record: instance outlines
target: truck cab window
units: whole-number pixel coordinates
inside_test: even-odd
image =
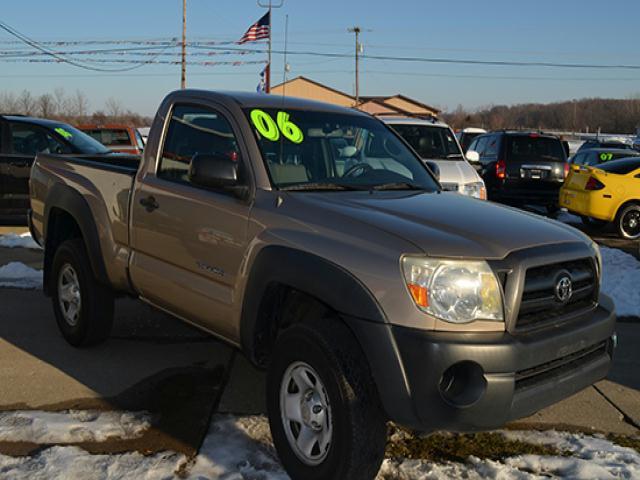
[[[235,160],[239,160],[240,156],[237,140],[229,123],[224,116],[214,110],[202,107],[183,105],[177,105],[173,110],[167,133],[157,174],[161,178],[182,183],[189,183],[188,175],[191,159],[197,154],[223,155]]]

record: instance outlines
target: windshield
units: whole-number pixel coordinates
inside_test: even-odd
[[[389,125],[405,139],[418,154],[422,159],[442,159],[461,160],[462,154],[454,136],[449,128],[436,126],[403,124],[391,124]]]
[[[469,147],[475,138],[482,134],[484,132],[463,132],[461,135],[460,139],[460,143],[462,148],[465,153],[469,148]]]
[[[546,160],[550,161],[565,162],[566,156],[563,146],[559,139],[534,135],[528,135],[526,136],[521,135],[517,136],[509,136],[507,142],[507,160],[516,162],[525,161]]]
[[[86,154],[102,154],[111,153],[111,151],[97,141],[81,131],[69,125],[60,123],[53,126],[54,131],[72,145],[77,152],[75,153]]]
[[[252,109],[245,112],[254,130],[273,184],[280,189],[299,190],[393,189],[410,189],[434,191],[439,189],[437,183],[423,164],[392,131],[379,121],[362,115],[312,111],[265,109]]]
[[[84,133],[85,133],[100,143],[106,146],[112,146],[119,147],[132,145],[128,131],[125,129],[103,128],[97,128],[93,129],[83,129]]]

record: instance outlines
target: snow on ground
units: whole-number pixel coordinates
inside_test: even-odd
[[[27,233],[19,234],[11,233],[0,235],[0,247],[11,248],[19,248],[38,249],[42,248],[34,241],[29,232],[25,232]]]
[[[63,412],[25,411],[12,411],[0,413],[0,441],[21,441],[42,444],[59,444],[81,442],[100,442],[112,439],[128,439],[140,437],[151,425],[151,418],[147,413],[110,411],[106,412],[90,411],[72,411]]]
[[[619,316],[640,316],[640,262],[633,256],[616,248],[601,247],[603,263],[602,291],[613,298],[616,307],[616,311]]]
[[[198,456],[190,462],[182,455],[170,452],[147,456],[134,453],[107,455],[92,455],[78,448],[69,446],[56,446],[40,451],[32,457],[16,458],[0,455],[0,479],[25,480],[43,480],[53,478],[76,478],[110,480],[139,479],[242,480],[246,479],[267,480],[284,480],[288,478],[279,463],[272,445],[267,420],[262,416],[235,417],[231,416],[215,416],[212,421],[211,427]],[[506,437],[531,443],[551,445],[562,451],[571,452],[571,457],[524,455],[510,457],[501,462],[470,457],[466,463],[445,462],[439,463],[423,460],[385,459],[377,480],[408,480],[464,478],[471,480],[481,479],[526,480],[549,478],[593,479],[640,478],[640,454],[631,449],[618,446],[600,437],[559,432],[503,431]],[[175,473],[179,468],[182,474],[181,478]]]
[[[1,266],[0,267],[0,287],[9,287],[27,289],[33,289],[42,288],[43,276],[42,271],[34,269],[20,262],[9,262],[11,263]]]
[[[455,462],[437,463],[419,460],[385,460],[377,480],[394,478],[399,480],[461,478],[472,480],[478,479],[529,480],[547,478],[565,478],[575,480],[608,479],[629,479],[640,478],[640,454],[632,449],[619,446],[603,438],[585,435],[551,431],[540,432],[534,431],[504,431],[503,434],[509,439],[522,441],[528,443],[549,445],[562,452],[570,452],[570,456],[519,455],[507,458],[503,461],[484,460],[471,456],[465,464]]]

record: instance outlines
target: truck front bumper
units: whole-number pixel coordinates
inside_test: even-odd
[[[425,431],[437,430],[472,431],[497,428],[512,420],[530,415],[583,389],[605,377],[610,369],[615,341],[615,317],[613,304],[607,299],[588,315],[532,333],[513,335],[507,332],[493,333],[464,333],[423,331],[394,326],[368,324],[380,335],[388,335],[391,348],[381,345],[388,340],[380,341],[373,355],[367,354],[383,405],[390,419],[404,426]],[[374,332],[370,331],[363,342],[373,341]],[[360,338],[363,330],[360,325],[353,329]],[[372,346],[362,345],[365,350]]]

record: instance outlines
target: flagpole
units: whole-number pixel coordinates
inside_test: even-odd
[[[265,92],[270,94],[271,84],[271,72],[272,50],[272,28],[273,24],[272,17],[272,8],[279,8],[283,6],[284,0],[280,0],[280,2],[274,5],[272,0],[269,0],[268,4],[264,3],[260,0],[257,0],[257,6],[268,9],[269,19],[269,25],[268,48],[268,59],[265,78]]]
[[[268,59],[265,90],[268,95],[270,93],[271,83],[271,67],[272,45],[272,14],[271,16],[272,8],[272,2],[273,1],[269,0],[269,6],[268,10],[269,14],[269,27],[268,50]]]

